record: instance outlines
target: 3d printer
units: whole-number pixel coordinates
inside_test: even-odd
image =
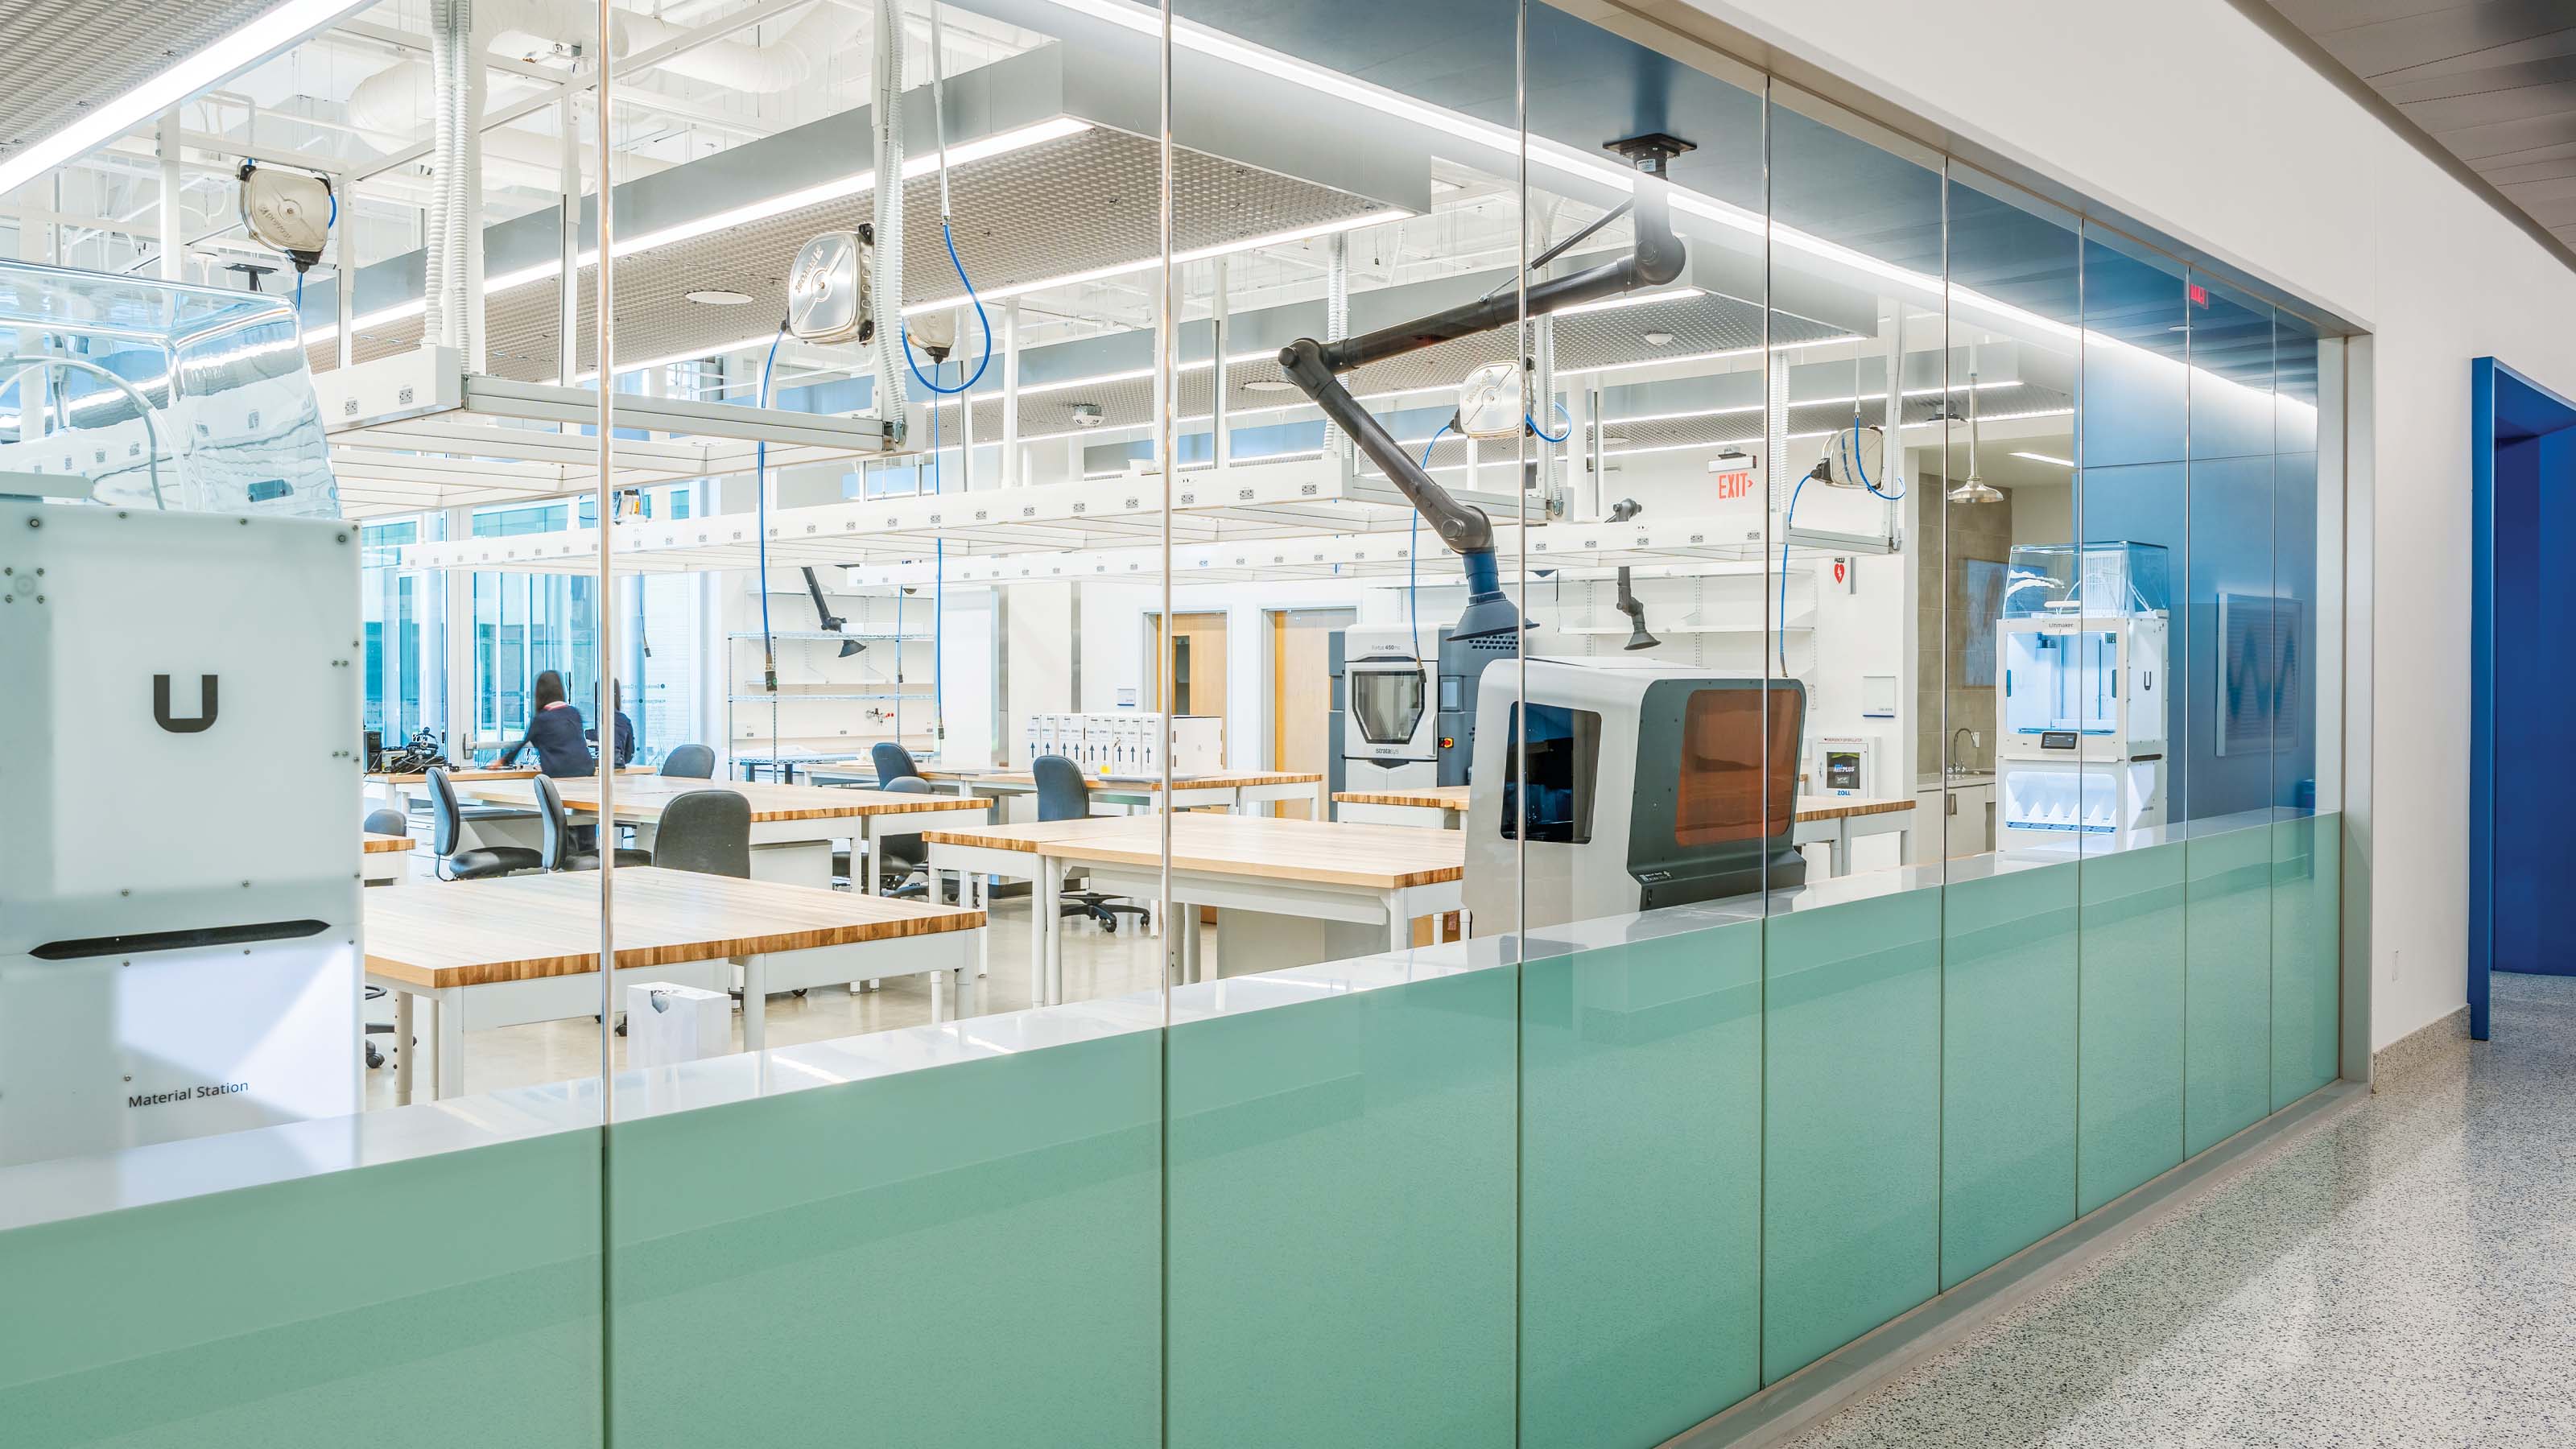
[[[2165,811],[2169,605],[2170,591],[2166,549],[2132,542],[2096,542],[2082,545],[2018,545],[2010,551],[2003,616],[1997,627],[1998,759],[1997,819],[2005,840],[2104,834],[2162,824]]]
[[[0,370],[25,432],[0,446],[0,564],[10,571],[0,623],[0,734],[10,742],[10,769],[0,772],[0,1166],[122,1148],[359,1110],[360,889],[354,849],[362,663],[357,528],[342,521],[294,315],[281,298],[0,262]],[[204,828],[168,821],[174,799]]]

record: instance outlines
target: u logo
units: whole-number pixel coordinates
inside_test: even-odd
[[[177,734],[203,732],[216,721],[218,706],[217,676],[210,674],[200,676],[200,697],[197,716],[186,719],[174,718],[171,706],[171,676],[157,673],[153,678],[153,705],[155,722],[166,731]]]

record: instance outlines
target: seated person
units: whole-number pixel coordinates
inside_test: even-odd
[[[547,670],[538,674],[533,687],[535,707],[523,738],[504,751],[495,763],[501,768],[513,768],[522,750],[534,747],[539,770],[547,776],[564,779],[595,774],[597,763],[584,737],[584,726],[580,711],[566,701],[563,680],[557,671]]]
[[[632,764],[635,752],[633,724],[622,708],[622,684],[612,684],[613,751],[616,766],[621,770]],[[585,738],[595,746],[597,742],[597,730],[587,731]]]

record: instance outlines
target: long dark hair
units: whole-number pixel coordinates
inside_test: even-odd
[[[534,709],[542,710],[553,704],[564,702],[566,697],[564,683],[560,673],[551,669],[540,672],[535,678],[532,689]]]

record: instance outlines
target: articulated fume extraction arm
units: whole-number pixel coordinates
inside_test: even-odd
[[[1387,358],[1514,324],[1523,316],[1520,292],[1503,291],[1421,319],[1330,342],[1300,339],[1279,353],[1279,361],[1288,378],[1389,477],[1447,545],[1461,555],[1470,595],[1452,638],[1465,639],[1518,631],[1519,615],[1501,590],[1491,521],[1482,510],[1452,498],[1342,385],[1338,375]],[[1573,274],[1526,285],[1526,315],[1535,317],[1672,281],[1683,271],[1687,249],[1671,228],[1666,183],[1668,162],[1692,145],[1658,132],[1607,146],[1628,159],[1640,173],[1630,202],[1635,238],[1631,256]],[[1534,271],[1620,213],[1615,211],[1532,261]]]

